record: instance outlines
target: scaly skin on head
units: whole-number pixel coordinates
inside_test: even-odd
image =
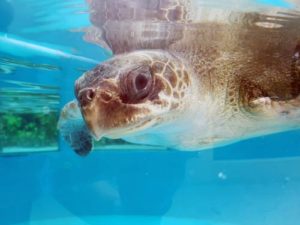
[[[81,111],[84,118],[95,139],[99,139],[104,136],[112,138],[119,138],[125,135],[134,134],[140,131],[147,132],[147,129],[158,126],[178,118],[185,113],[188,108],[185,99],[189,97],[194,90],[192,87],[192,79],[191,72],[187,70],[183,62],[177,57],[167,52],[151,50],[152,51],[138,51],[126,54],[118,55],[98,66],[91,71],[87,72],[77,80],[75,87],[75,93],[81,107]]]

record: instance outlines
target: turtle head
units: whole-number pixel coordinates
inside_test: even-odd
[[[92,70],[85,73],[76,81],[75,88],[75,93],[80,105],[81,111],[86,123],[94,137],[98,140],[103,136],[111,138],[119,138],[130,135],[134,135],[139,132],[146,132],[150,129],[161,125],[178,118],[185,110],[185,100],[191,92],[191,77],[180,59],[166,52],[160,51],[137,51],[128,54],[118,55],[107,61],[99,65]]]

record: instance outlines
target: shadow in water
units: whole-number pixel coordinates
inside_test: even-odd
[[[106,214],[163,215],[168,211],[172,204],[173,195],[184,180],[186,160],[196,155],[194,153],[170,152],[135,151],[135,152],[126,151],[102,152],[95,152],[86,158],[80,158],[76,156],[68,157],[70,161],[62,161],[59,167],[55,169],[53,179],[53,196],[66,208],[74,214],[80,216]]]
[[[55,154],[51,153],[36,155],[0,158],[0,181],[1,191],[0,216],[2,225],[7,225],[25,222],[56,219],[61,218],[79,218],[83,220],[89,216],[119,214],[124,215],[151,215],[160,216],[165,214],[170,209],[174,195],[183,182],[185,175],[185,166],[188,159],[195,157],[194,153],[166,151],[161,152],[147,151],[96,151],[85,158],[79,157],[68,148],[63,146],[63,151]]]

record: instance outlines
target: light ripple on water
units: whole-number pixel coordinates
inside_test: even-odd
[[[57,71],[60,70],[60,67],[52,65],[46,64],[33,63],[33,62],[23,60],[7,57],[0,57],[0,74],[1,72],[6,74],[14,72],[16,68],[38,69],[41,70]]]
[[[15,81],[10,80],[6,80],[2,83],[7,83],[13,86],[9,87],[0,87],[0,112],[5,113],[39,113],[57,112],[59,108],[60,101],[60,97],[59,92],[60,88],[57,86],[46,85],[27,82]]]
[[[58,91],[60,88],[59,86],[47,85],[35,83],[26,82],[13,80],[4,80],[3,82],[16,85],[21,86],[24,90],[24,88],[28,88],[38,90],[54,90]]]

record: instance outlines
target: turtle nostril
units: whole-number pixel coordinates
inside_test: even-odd
[[[79,93],[79,100],[81,105],[84,106],[86,105],[93,100],[95,96],[95,92],[94,89],[88,88],[87,89],[81,90]]]
[[[91,99],[92,101],[95,95],[95,93],[93,89],[89,89],[88,91],[87,89],[86,96],[87,100],[91,101]]]

